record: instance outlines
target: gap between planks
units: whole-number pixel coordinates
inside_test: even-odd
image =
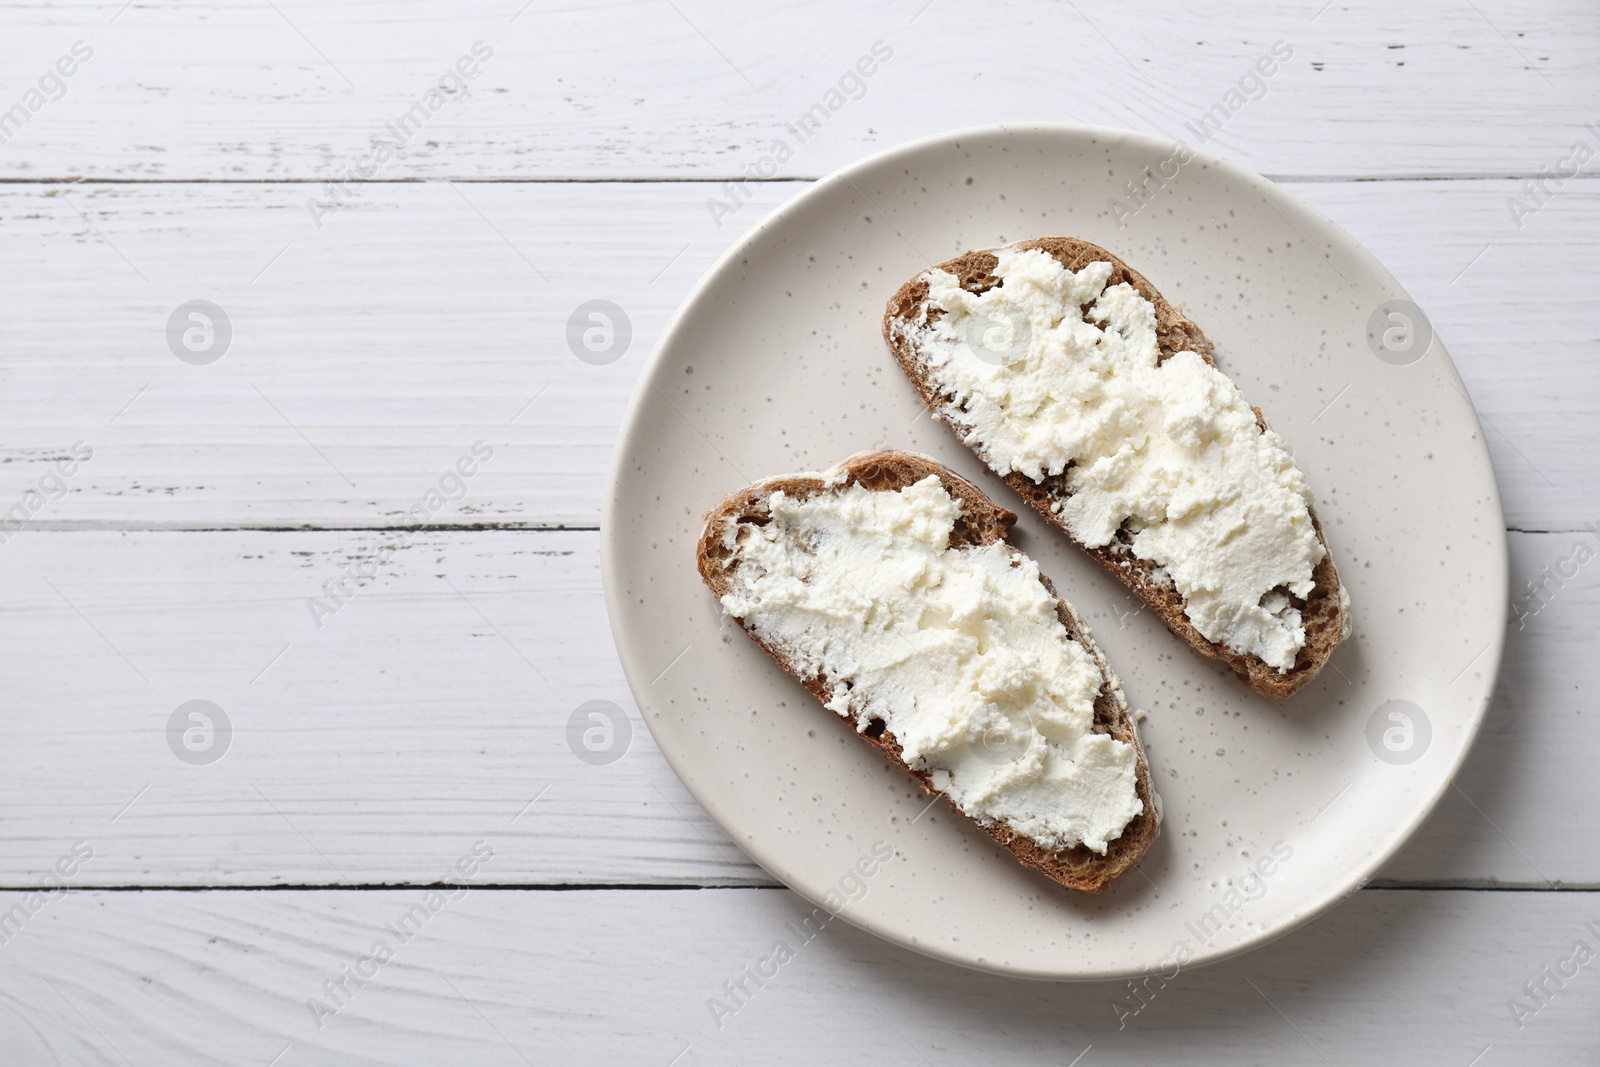
[[[118,520],[86,520],[82,521],[30,523],[11,528],[14,533],[31,531],[37,533],[147,532],[156,533],[172,532],[189,533],[273,532],[286,533],[343,532],[413,533],[502,531],[536,533],[581,532],[599,532],[599,525],[523,522],[472,522],[414,525],[336,524],[253,524],[223,525],[176,522],[130,522]]]
[[[647,175],[609,176],[419,176],[363,179],[361,185],[397,185],[438,183],[473,184],[539,184],[562,185],[602,184],[691,184],[717,185],[731,181],[749,180],[747,174],[731,173],[705,176]],[[171,185],[194,184],[250,185],[321,185],[331,179],[327,177],[225,178],[185,177],[148,177],[132,178],[77,176],[29,177],[0,176],[0,185]],[[1509,171],[1501,173],[1419,173],[1387,175],[1260,174],[1266,180],[1280,184],[1303,184],[1409,182],[1431,181],[1448,182],[1521,181],[1551,177],[1548,173]],[[829,174],[775,176],[759,180],[760,185],[808,184],[820,181]],[[1600,174],[1579,173],[1563,181],[1600,182]]]
[[[73,885],[48,887],[53,891],[74,895],[91,895],[99,893],[152,893],[361,892],[390,892],[456,889],[462,886],[452,883],[403,883],[253,884],[207,886],[161,885]],[[471,883],[467,887],[474,891],[519,892],[632,892],[754,890],[759,891],[788,891],[788,887],[780,883],[760,884],[742,880],[738,883],[553,883],[549,884]],[[1559,885],[1505,884],[1417,884],[1369,884],[1357,891],[1365,893],[1401,892],[1600,894],[1600,884]],[[0,894],[37,892],[42,887],[33,885],[0,885]]]
[[[600,532],[599,524],[539,523],[536,519],[525,522],[470,522],[415,525],[340,524],[243,524],[227,525],[175,522],[134,522],[119,520],[72,521],[28,523],[15,528],[13,532],[56,533],[107,532],[196,533],[269,532],[286,533],[345,532],[407,533],[458,532],[516,532],[531,533]],[[1592,532],[1590,527],[1532,528],[1506,526],[1507,533],[1527,535],[1560,535]]]

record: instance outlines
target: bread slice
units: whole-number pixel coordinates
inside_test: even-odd
[[[741,563],[728,532],[731,524],[770,522],[768,499],[777,490],[801,500],[856,484],[878,491],[900,490],[934,474],[961,508],[961,516],[951,534],[952,547],[974,547],[1006,540],[1016,515],[992,502],[974,485],[924,455],[888,450],[855,454],[824,475],[800,474],[766,479],[727,495],[708,515],[696,550],[700,576],[719,600],[733,589],[732,576]],[[1094,704],[1093,731],[1133,745],[1136,755],[1136,793],[1143,806],[1102,855],[1083,845],[1052,850],[999,822],[971,821],[1022,862],[1065,886],[1093,893],[1135,864],[1157,835],[1158,813],[1147,764],[1122,688],[1081,618],[1041,574],[1041,581],[1057,603],[1057,615],[1069,635],[1089,652],[1103,679]],[[907,766],[901,747],[882,719],[872,719],[860,736],[916,779],[925,792],[943,797],[958,814],[971,819],[934,785],[931,772]],[[832,686],[822,676],[802,677],[788,656],[746,628],[751,637],[825,705],[834,695]],[[854,723],[841,717],[841,722],[854,732]]]
[[[1341,585],[1322,526],[1311,509],[1311,521],[1326,553],[1313,572],[1314,589],[1307,598],[1289,597],[1302,616],[1307,637],[1291,668],[1282,673],[1256,656],[1244,654],[1206,639],[1184,614],[1184,599],[1172,582],[1155,564],[1138,558],[1126,547],[1131,538],[1126,528],[1107,546],[1090,547],[1073,537],[1056,506],[1072,494],[1066,471],[1038,482],[1014,470],[1002,477],[1024,500],[1133,591],[1162,618],[1170,630],[1206,656],[1223,660],[1254,692],[1277,699],[1291,696],[1309,683],[1324,666],[1336,645],[1352,631],[1348,598]],[[1074,273],[1094,262],[1108,262],[1112,268],[1107,288],[1125,282],[1155,307],[1160,361],[1182,350],[1193,351],[1214,367],[1211,341],[1144,277],[1108,251],[1086,241],[1065,237],[1043,237],[1007,246],[1019,250],[1041,249]],[[914,332],[943,314],[942,309],[928,304],[929,284],[925,271],[904,284],[888,302],[882,332],[892,354],[936,417],[963,436],[962,414],[951,397],[940,392],[915,344]],[[971,293],[982,293],[1000,282],[993,274],[999,248],[969,252],[939,265]],[[1269,427],[1259,408],[1252,408],[1263,431]],[[988,463],[981,449],[973,449]]]

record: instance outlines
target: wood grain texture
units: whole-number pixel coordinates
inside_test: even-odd
[[[3,285],[34,287],[40,298],[8,302],[1,327],[8,434],[1,497],[9,507],[79,438],[96,452],[71,481],[71,494],[36,517],[45,522],[170,526],[267,525],[386,526],[416,522],[404,514],[475,440],[500,449],[472,483],[466,500],[430,522],[597,525],[602,473],[638,369],[670,312],[718,249],[694,187],[568,186],[455,186],[440,183],[383,187],[318,230],[304,210],[307,187],[296,185],[99,186],[68,191],[29,186],[0,190]],[[197,297],[219,303],[233,323],[232,345],[210,366],[186,365],[168,349],[167,320],[177,305]],[[613,299],[630,317],[634,336],[621,359],[608,365],[585,364],[567,346],[566,321],[581,303]],[[754,204],[736,222],[751,225],[761,211]]]
[[[453,92],[380,174],[380,178],[737,178],[782,138],[796,144],[784,175],[813,178],[874,149],[946,129],[1001,120],[1095,122],[1197,140],[1185,126],[1225,99],[1277,41],[1292,57],[1238,105],[1213,143],[1245,166],[1277,176],[1536,175],[1592,123],[1600,73],[1589,60],[1600,43],[1600,30],[1583,0],[1541,4],[1293,5],[1164,2],[1143,7],[1136,18],[1111,5],[1040,7],[1015,0],[988,6],[980,19],[957,4],[808,2],[756,9],[705,0],[551,6],[482,0],[445,7],[419,2],[131,4],[110,1],[78,8],[30,7],[12,13],[3,49],[11,103],[77,39],[92,45],[94,56],[0,153],[0,175],[137,179],[332,179],[370,152],[384,130],[480,39],[495,51],[463,92]],[[826,97],[878,40],[893,53],[856,91],[852,82],[804,144],[784,128]]]
[[[1363,891],[1313,925],[1243,958],[1147,981],[1141,1003],[1125,982],[1061,985],[989,977],[914,956],[835,920],[803,945],[793,932],[809,909],[787,891],[741,890],[612,892],[471,891],[439,907],[404,944],[386,927],[426,901],[422,892],[75,893],[45,904],[0,951],[0,1058],[8,1063],[385,1064],[487,1063],[726,1064],[793,1060],[844,1064],[989,1062],[1001,1048],[1007,1061],[1028,1064],[1202,1064],[1487,1063],[1590,1064],[1597,1037],[1598,962],[1581,967],[1517,1026],[1509,1002],[1528,983],[1572,956],[1574,942],[1598,943],[1595,898],[1592,894]],[[331,1018],[313,1014],[308,1001],[337,1004],[323,989],[369,956],[382,938],[394,951]],[[761,985],[747,978],[782,940],[794,955]],[[730,1001],[722,983],[744,980],[751,997]],[[712,997],[738,1008],[714,1020]],[[0,910],[18,905],[20,894],[2,894]]]
[[[92,841],[97,855],[77,879],[83,885],[201,886],[399,884],[435,881],[460,839],[492,833],[499,849],[493,877],[507,884],[772,885],[688,797],[653,745],[615,660],[600,595],[597,532],[440,531],[168,532],[58,531],[19,534],[1,549],[0,645],[8,649],[8,714],[0,723],[8,773],[0,777],[0,886],[28,885],[77,839]],[[1386,885],[1600,886],[1600,854],[1580,844],[1600,834],[1600,786],[1589,769],[1597,741],[1591,706],[1597,668],[1586,654],[1600,598],[1593,562],[1518,607],[1493,708],[1469,763],[1438,812],[1380,876]],[[235,731],[225,757],[209,766],[185,766],[168,746],[167,722],[180,703],[208,699],[224,709]],[[611,701],[625,711],[632,732],[615,763],[589,765],[568,744],[569,720],[589,700]],[[1561,569],[1581,540],[1600,551],[1600,535],[1512,534],[1514,589]],[[393,553],[319,629],[306,603],[351,568],[381,557]],[[1186,744],[1183,724],[1152,715],[1143,729],[1153,766]],[[1134,707],[1154,698],[1135,679],[1128,690]],[[1118,619],[1089,616],[1091,629],[1116,630]]]
[[[568,5],[403,0],[10,6],[0,38],[0,116],[80,40],[95,53],[19,130],[0,130],[0,514],[23,500],[80,439],[94,451],[22,533],[0,532],[7,714],[0,715],[0,886],[31,887],[80,840],[95,850],[58,901],[0,892],[0,1064],[608,1063],[875,1062],[1204,1063],[1591,1063],[1600,1044],[1594,962],[1539,1003],[1522,990],[1599,929],[1598,889],[1593,562],[1565,578],[1600,494],[1592,426],[1600,409],[1600,189],[1591,166],[1518,225],[1507,201],[1596,132],[1600,25],[1583,2],[1294,6],[1163,1],[1136,14],[1100,5],[851,5],[832,0],[765,10],[695,0]],[[706,1005],[805,914],[689,800],[639,722],[607,634],[597,572],[602,476],[636,376],[672,311],[723,249],[811,178],[904,139],[993,120],[1099,122],[1181,138],[1280,39],[1294,54],[1204,147],[1281,180],[1364,242],[1429,312],[1482,416],[1512,528],[1511,544],[1516,610],[1494,708],[1456,787],[1378,884],[1519,887],[1525,891],[1368,889],[1304,930],[1239,960],[1174,978],[1140,1009],[1127,986],[1046,986],[988,978],[930,963],[836,922],[719,1029]],[[475,891],[447,906],[320,1030],[307,1006],[480,840],[495,850],[474,881],[533,888]],[[495,52],[320,229],[309,211],[479,39]],[[178,362],[164,336],[172,309],[196,297],[221,303],[237,331],[227,356],[206,368]],[[235,732],[219,763],[185,765],[168,746],[168,717],[193,698],[225,707]],[[634,333],[620,361],[591,367],[568,349],[567,318],[593,298],[619,303]],[[568,742],[572,713],[594,699],[619,704],[633,733],[616,763],[585,763]],[[786,129],[880,39],[894,54],[804,142]],[[782,140],[795,152],[719,227],[705,204]],[[479,439],[495,454],[416,531],[409,511]],[[353,566],[384,556],[374,575],[318,628],[306,603]],[[173,891],[85,887],[373,885],[413,888]],[[1511,997],[1539,1009],[1517,1026]]]
[[[0,618],[14,637],[6,794],[38,796],[42,804],[1,805],[0,828],[14,880],[49,866],[73,838],[94,841],[98,855],[82,876],[97,884],[355,884],[436,880],[460,834],[494,831],[506,840],[496,874],[517,883],[737,882],[753,870],[712,828],[655,752],[615,661],[601,603],[597,533],[420,535],[407,540],[377,533],[81,533],[23,534],[6,547],[7,584],[30,591],[9,600]],[[176,758],[166,728],[177,706],[195,698],[215,702],[231,721],[233,735],[220,761],[195,767]],[[590,700],[607,700],[624,709],[632,741],[616,734],[619,762],[595,766],[579,760],[567,740],[569,718]],[[306,602],[353,565],[379,560],[387,547],[394,555],[318,629]]]
[[[703,206],[716,187],[696,183],[461,185],[381,185],[317,230],[304,210],[305,185],[99,185],[69,189],[0,185],[0,282],[15,296],[0,313],[0,426],[0,512],[13,505],[77,439],[95,449],[60,499],[34,517],[56,527],[396,526],[442,472],[477,439],[498,449],[461,502],[432,516],[430,523],[595,527],[612,443],[638,372],[673,310],[726,244],[799,185],[772,186],[718,231]],[[1483,418],[1512,527],[1566,531],[1599,517],[1600,459],[1592,445],[1600,382],[1600,184],[1575,182],[1517,230],[1504,204],[1518,186],[1503,181],[1298,183],[1293,190],[1367,243],[1428,311]],[[181,363],[167,347],[167,318],[180,303],[200,296],[220,304],[233,320],[234,340],[223,359],[206,367]],[[597,367],[579,360],[567,344],[568,316],[588,299],[614,300],[632,321],[632,340],[619,361]],[[1341,406],[1362,403],[1358,383],[1318,420],[1317,432],[1338,434]],[[904,446],[943,449],[949,441],[932,424],[913,428]]]

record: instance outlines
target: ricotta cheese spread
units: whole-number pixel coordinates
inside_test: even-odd
[[[802,501],[779,490],[769,496],[770,522],[730,524],[724,538],[737,559],[722,607],[789,660],[801,677],[821,676],[834,691],[827,706],[865,731],[878,718],[898,742],[909,767],[931,772],[935,785],[971,817],[983,823],[1001,822],[1049,849],[1084,845],[1102,855],[1144,805],[1136,793],[1136,747],[1092,730],[1095,700],[1104,681],[1096,660],[1065,628],[1035,562],[1005,543],[952,548],[949,539],[962,507],[933,475],[900,490],[872,490],[860,485],[830,487]]]
[[[1127,526],[1133,555],[1154,564],[1183,596],[1185,616],[1205,638],[1287,672],[1307,640],[1301,614],[1290,597],[1307,598],[1314,588],[1313,570],[1326,554],[1310,517],[1311,496],[1302,475],[1276,433],[1262,430],[1238,388],[1197,353],[1183,350],[1160,360],[1154,305],[1126,283],[1107,286],[1112,265],[1094,261],[1075,273],[1042,250],[999,249],[993,273],[1000,283],[978,295],[965,290],[954,275],[936,268],[923,274],[929,284],[927,305],[944,313],[907,330],[936,388],[948,399],[947,415],[998,474],[1021,473],[1035,482],[1065,473],[1070,495],[1055,507],[1070,533],[1087,547],[1105,547]]]

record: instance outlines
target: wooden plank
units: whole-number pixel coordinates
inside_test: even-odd
[[[408,511],[475,440],[497,450],[471,481],[465,500],[431,513],[428,523],[596,526],[610,448],[638,371],[671,313],[725,244],[799,185],[775,185],[718,231],[703,208],[714,187],[695,183],[383,185],[317,230],[304,214],[305,185],[99,185],[61,192],[36,186],[0,186],[0,281],[13,296],[0,316],[1,513],[20,501],[80,439],[95,452],[35,519],[56,526],[388,526],[417,521]],[[1512,527],[1568,530],[1597,518],[1586,503],[1600,497],[1600,458],[1589,445],[1600,400],[1600,307],[1590,297],[1600,279],[1600,184],[1575,183],[1517,230],[1505,205],[1515,182],[1298,183],[1293,190],[1365,241],[1429,312],[1483,415]],[[167,346],[167,319],[182,302],[209,298],[229,312],[234,336],[223,359],[204,367],[181,362]],[[593,298],[620,304],[633,325],[631,343],[617,362],[595,366],[576,358],[566,339],[568,317]],[[928,426],[925,448],[949,441]]]
[[[9,302],[0,333],[7,387],[0,409],[9,428],[0,496],[8,508],[80,439],[95,453],[71,479],[69,496],[37,516],[42,522],[173,526],[280,525],[390,526],[418,521],[406,513],[476,440],[497,450],[472,481],[466,499],[429,516],[427,522],[597,525],[603,471],[636,374],[673,307],[717,253],[697,186],[453,186],[442,184],[386,186],[318,231],[305,216],[306,186],[102,186],[66,192],[31,187],[0,190],[0,227],[7,239],[0,284],[35,295]],[[166,337],[169,315],[196,297],[217,302],[232,323],[232,339],[220,361],[198,367],[176,359]],[[566,338],[568,316],[592,298],[623,304],[634,334],[617,361],[600,366],[577,359]],[[754,205],[728,227],[753,225],[761,209]]]
[[[20,884],[55,861],[65,836],[97,842],[85,884],[360,884],[435,879],[461,833],[497,832],[505,838],[496,874],[516,883],[736,882],[754,869],[714,831],[660,759],[633,705],[610,644],[600,592],[597,533],[387,535],[375,533],[76,533],[18,535],[0,562],[19,591],[0,612],[11,645],[9,748],[0,818],[6,884]],[[215,762],[197,766],[181,760],[168,723],[192,699],[220,706],[233,729]],[[586,764],[567,742],[569,718],[593,699],[622,708],[617,763]],[[346,577],[350,567],[377,571],[364,587]],[[307,603],[313,597],[337,610],[316,621]],[[324,590],[329,581],[351,590],[345,598]],[[181,714],[178,731],[200,724]]]
[[[7,714],[0,722],[7,772],[0,780],[0,886],[28,885],[77,839],[93,841],[97,856],[77,878],[81,885],[203,886],[396,884],[434,881],[461,839],[496,834],[495,880],[509,884],[771,885],[690,799],[654,748],[612,652],[601,596],[596,532],[73,532],[19,533],[0,553],[7,600],[0,612],[0,642],[7,650]],[[1573,844],[1600,836],[1600,782],[1588,771],[1600,750],[1593,712],[1592,622],[1600,605],[1595,563],[1575,563],[1577,534],[1512,534],[1514,588],[1555,575],[1512,626],[1497,701],[1456,791],[1381,878],[1390,885],[1600,886],[1600,854]],[[224,709],[234,733],[218,762],[185,764],[170,745],[168,721],[188,700],[209,700]],[[585,763],[569,740],[569,723],[580,707],[598,699],[624,709],[629,737],[613,734],[614,763]],[[1148,728],[1155,764],[1162,762],[1160,720]],[[351,567],[376,571],[359,588],[344,577]],[[336,610],[315,619],[307,601],[315,597]],[[330,596],[326,583],[348,583],[349,597]],[[1110,617],[1089,619],[1093,627],[1116,629]],[[1129,682],[1135,705],[1152,698]]]
[[[1600,945],[1596,894],[1364,891],[1308,927],[1240,959],[1147,980],[1137,998],[1126,982],[1073,985],[1022,982],[967,971],[909,954],[835,919],[804,944],[792,931],[810,910],[787,891],[467,891],[430,913],[423,892],[80,892],[45,901],[0,950],[0,1057],[8,1063],[133,1063],[362,1064],[515,1063],[987,1062],[1000,1047],[1010,1062],[1033,1064],[1270,1063],[1594,1063],[1600,963],[1574,963],[1574,944]],[[764,964],[780,940],[792,954],[782,965]],[[750,994],[735,1000],[722,987],[741,981]],[[1522,987],[1542,980],[1545,992],[1537,1002]],[[744,971],[764,966],[768,976],[759,987]],[[25,903],[22,894],[6,893],[0,910]],[[349,994],[331,995],[324,984],[342,982]],[[713,998],[732,1009],[713,1017]]]
[[[404,144],[379,178],[736,178],[784,140],[794,152],[783,173],[814,178],[869,151],[936,131],[995,120],[1094,122],[1199,141],[1201,115],[1221,105],[1222,129],[1212,142],[1241,163],[1271,175],[1537,175],[1593,123],[1600,74],[1591,63],[1600,33],[1582,0],[1516,5],[1254,5],[1166,0],[1130,19],[1113,7],[1042,11],[1019,0],[990,6],[979,20],[956,5],[801,3],[755,13],[728,4],[624,2],[591,7],[473,1],[444,8],[414,0],[384,5],[381,16],[361,0],[322,4],[196,3],[178,8],[110,0],[93,8],[21,7],[8,16],[6,106],[19,99],[80,39],[93,57],[42,104],[0,154],[0,175],[137,179],[334,179],[371,154],[380,138]],[[470,79],[456,77],[420,127],[401,138],[387,129],[481,41],[493,52]],[[1290,57],[1266,79],[1248,80],[1276,42]],[[849,80],[877,41],[890,57],[859,82]],[[786,128],[819,104],[825,109],[805,137]]]

